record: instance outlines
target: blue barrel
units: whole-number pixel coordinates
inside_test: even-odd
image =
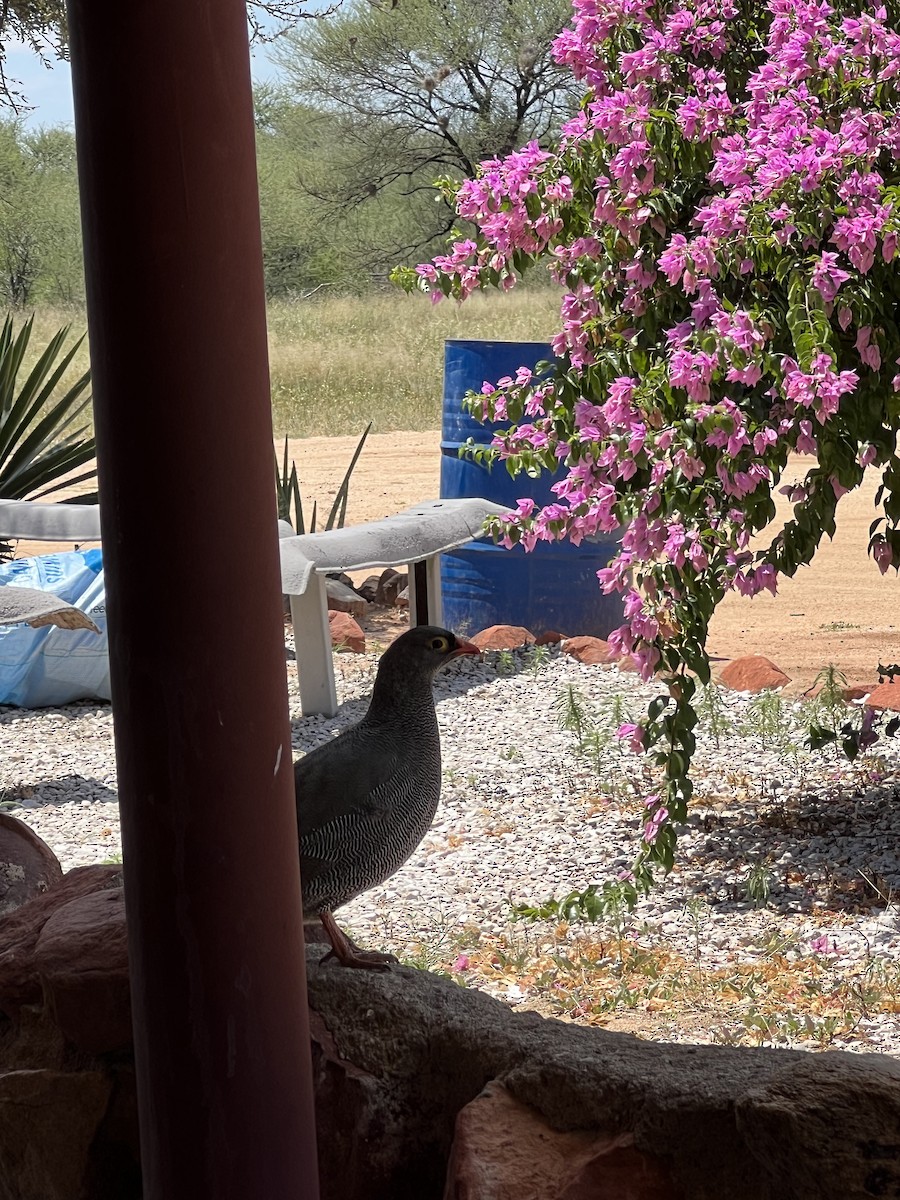
[[[580,544],[539,542],[529,554],[520,546],[507,549],[486,539],[441,555],[441,578],[444,624],[465,636],[497,623],[524,626],[536,635],[552,629],[566,636],[589,635],[604,637],[623,623],[621,595],[604,596],[595,575],[617,553],[617,539],[612,534],[605,539]],[[525,496],[544,506],[556,499],[549,489],[554,481],[565,476],[565,468],[532,479],[523,473],[512,478],[501,462],[491,468],[459,456],[459,449],[470,437],[478,444],[489,444],[495,430],[509,428],[509,422],[479,422],[462,408],[467,391],[480,392],[485,381],[493,383],[505,376],[513,376],[520,365],[533,369],[538,362],[553,360],[552,349],[547,343],[450,340],[445,342],[440,494],[442,498],[481,497],[512,507]]]

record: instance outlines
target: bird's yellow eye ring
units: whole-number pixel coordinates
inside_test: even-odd
[[[449,641],[443,636],[432,639],[430,645],[431,649],[441,652],[445,652],[449,650]]]

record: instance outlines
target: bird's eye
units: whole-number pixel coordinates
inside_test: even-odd
[[[443,636],[432,639],[430,646],[434,651],[445,652],[449,650],[449,641]]]

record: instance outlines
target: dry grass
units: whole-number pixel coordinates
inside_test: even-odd
[[[558,292],[548,288],[504,294],[475,295],[463,306],[447,301],[434,307],[425,296],[405,296],[398,291],[349,297],[318,296],[302,301],[272,303],[268,310],[269,344],[274,431],[277,438],[359,434],[371,419],[374,432],[430,430],[440,428],[444,338],[492,338],[500,340],[547,340],[555,331],[558,318]],[[87,328],[83,309],[47,308],[37,311],[31,346],[34,359],[58,328],[69,323],[76,337]],[[73,380],[89,366],[86,340],[69,371]],[[14,313],[17,328],[23,317]]]
[[[729,952],[727,964],[709,967],[705,940],[700,932],[693,957],[674,951],[659,935],[602,922],[592,930],[577,931],[564,924],[532,932],[528,926],[511,925],[505,935],[482,936],[476,927],[448,929],[418,945],[393,945],[404,963],[455,977],[461,985],[482,988],[525,1009],[582,1024],[621,1028],[648,1039],[703,1041],[731,1045],[774,1045],[825,1048],[835,1043],[867,1046],[870,1021],[900,1013],[900,965],[880,955],[854,961],[803,952],[799,942],[781,937],[775,917],[764,942],[740,954]]]
[[[474,296],[464,305],[445,302],[435,307],[424,297],[387,294],[272,304],[268,313],[274,425],[277,436],[343,435],[357,433],[372,419],[374,432],[430,430],[440,428],[444,342],[445,338],[494,338],[500,340],[544,340],[552,336],[558,316],[558,295],[549,289],[507,295]]]

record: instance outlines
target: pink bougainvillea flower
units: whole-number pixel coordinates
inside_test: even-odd
[[[837,956],[840,952],[836,943],[828,935],[823,933],[810,941],[810,947],[813,953],[824,956]]]
[[[644,736],[645,736],[643,727],[637,724],[629,723],[624,723],[617,728],[616,733],[616,737],[623,741],[627,741],[630,749],[635,753],[642,753],[645,748]]]

